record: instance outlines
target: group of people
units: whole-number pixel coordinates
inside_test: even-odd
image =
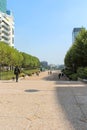
[[[51,70],[49,71],[48,72],[48,76],[50,74],[51,76],[52,72]]]
[[[58,76],[59,80],[61,77],[64,77],[64,73],[59,73]]]

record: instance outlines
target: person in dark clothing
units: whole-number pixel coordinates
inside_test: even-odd
[[[59,80],[61,76],[61,73],[59,73],[58,76]]]
[[[61,76],[64,77],[64,73],[61,73]]]
[[[20,70],[18,66],[16,66],[14,70],[14,74],[16,75],[16,82],[18,82],[18,78],[20,73]]]

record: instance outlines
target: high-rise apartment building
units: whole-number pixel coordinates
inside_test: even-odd
[[[0,0],[0,41],[2,41],[6,43],[11,46],[14,46],[14,18],[11,12],[9,11],[7,11],[6,7],[7,9],[7,3],[6,5],[7,1],[5,0]]]
[[[81,30],[83,28],[74,28],[72,32],[72,43],[74,43],[75,39]]]
[[[6,13],[7,7],[7,0],[0,0],[0,12]]]

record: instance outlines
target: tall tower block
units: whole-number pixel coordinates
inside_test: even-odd
[[[6,13],[7,7],[7,0],[0,0],[0,12]]]

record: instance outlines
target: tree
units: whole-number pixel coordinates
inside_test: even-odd
[[[40,62],[38,58],[26,53],[22,52],[20,52],[16,49],[11,47],[7,44],[3,42],[0,42],[0,65],[3,66],[5,65],[10,66],[17,66],[15,65],[21,66],[26,68],[33,67],[34,68],[35,67],[39,67],[40,63]]]
[[[75,72],[76,72],[79,66],[80,67],[86,67],[87,65],[87,30],[83,28],[82,29],[76,38],[75,42],[73,44],[66,54],[65,56],[64,63],[65,61],[65,66],[68,67],[69,67],[73,70],[74,68]]]
[[[29,54],[22,52],[21,53],[23,57],[22,66],[22,67],[27,68],[32,68],[39,67],[40,63],[39,59],[36,57],[32,56]]]

